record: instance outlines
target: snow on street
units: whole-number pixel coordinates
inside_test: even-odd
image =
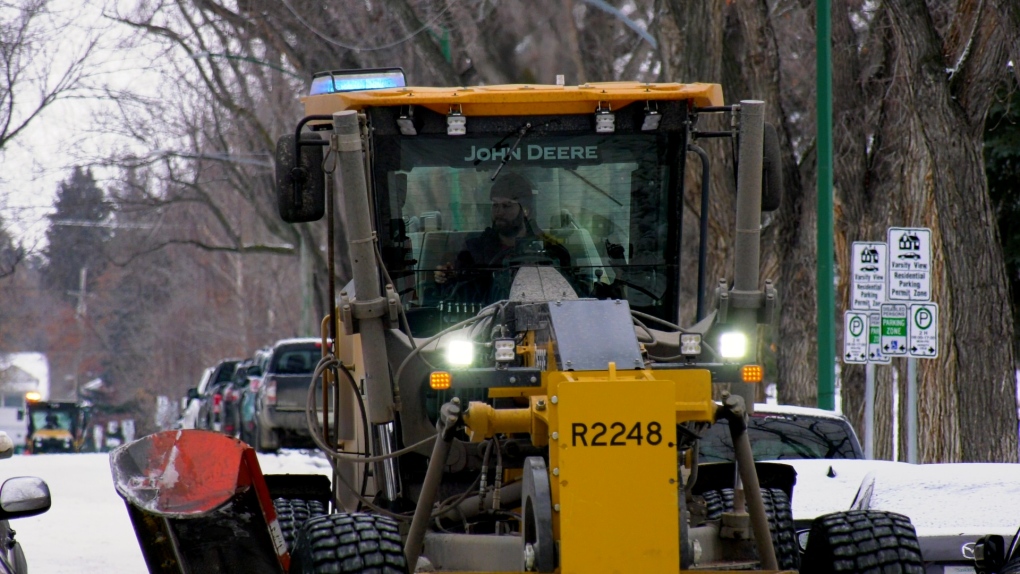
[[[25,552],[30,572],[49,574],[81,574],[85,573],[128,574],[143,573],[147,570],[123,501],[115,491],[107,454],[55,454],[51,455],[17,456],[0,462],[0,479],[22,476],[38,476],[47,482],[51,490],[52,506],[49,511],[38,516],[11,521]],[[322,456],[304,451],[285,451],[277,455],[258,455],[263,473],[330,474],[328,462]]]

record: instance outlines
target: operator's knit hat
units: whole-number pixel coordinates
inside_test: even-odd
[[[533,199],[534,187],[529,179],[524,176],[514,172],[501,172],[493,184],[490,189],[490,199],[498,197],[513,200],[530,209],[533,204]]]

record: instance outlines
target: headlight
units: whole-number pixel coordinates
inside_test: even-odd
[[[455,340],[449,342],[446,347],[446,361],[452,366],[468,366],[472,364],[474,352],[474,346],[472,342],[464,340]]]
[[[737,332],[730,332],[722,334],[720,338],[720,353],[722,357],[734,359],[744,357],[747,351],[747,337],[743,333]]]

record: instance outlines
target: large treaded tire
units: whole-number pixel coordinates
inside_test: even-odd
[[[924,574],[924,567],[915,530],[908,517],[896,513],[872,510],[858,510],[823,515],[813,520],[801,573],[806,574],[839,573],[872,574]]]
[[[357,513],[351,514],[339,513],[311,518],[307,521],[297,537],[292,554],[290,574],[325,574],[329,573],[358,574],[406,574],[408,570],[404,556],[402,542],[396,522],[386,517],[371,514]]]
[[[327,515],[327,508],[319,501],[312,501],[297,499],[277,498],[272,501],[277,514],[278,522],[288,549],[293,550],[296,537],[306,522],[313,517]]]
[[[789,496],[782,489],[774,488],[764,488],[762,494],[779,569],[794,570],[800,568],[800,555]],[[724,511],[732,511],[734,503],[734,492],[732,488],[702,492],[705,501],[708,519],[718,519]]]

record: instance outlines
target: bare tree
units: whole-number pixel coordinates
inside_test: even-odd
[[[51,20],[47,0],[5,0],[0,3],[0,150],[21,133],[49,106],[59,99],[72,96],[81,89],[88,76],[86,65],[95,47],[95,40],[88,40],[65,67],[55,70],[52,66],[52,39],[57,33],[58,24]]]

